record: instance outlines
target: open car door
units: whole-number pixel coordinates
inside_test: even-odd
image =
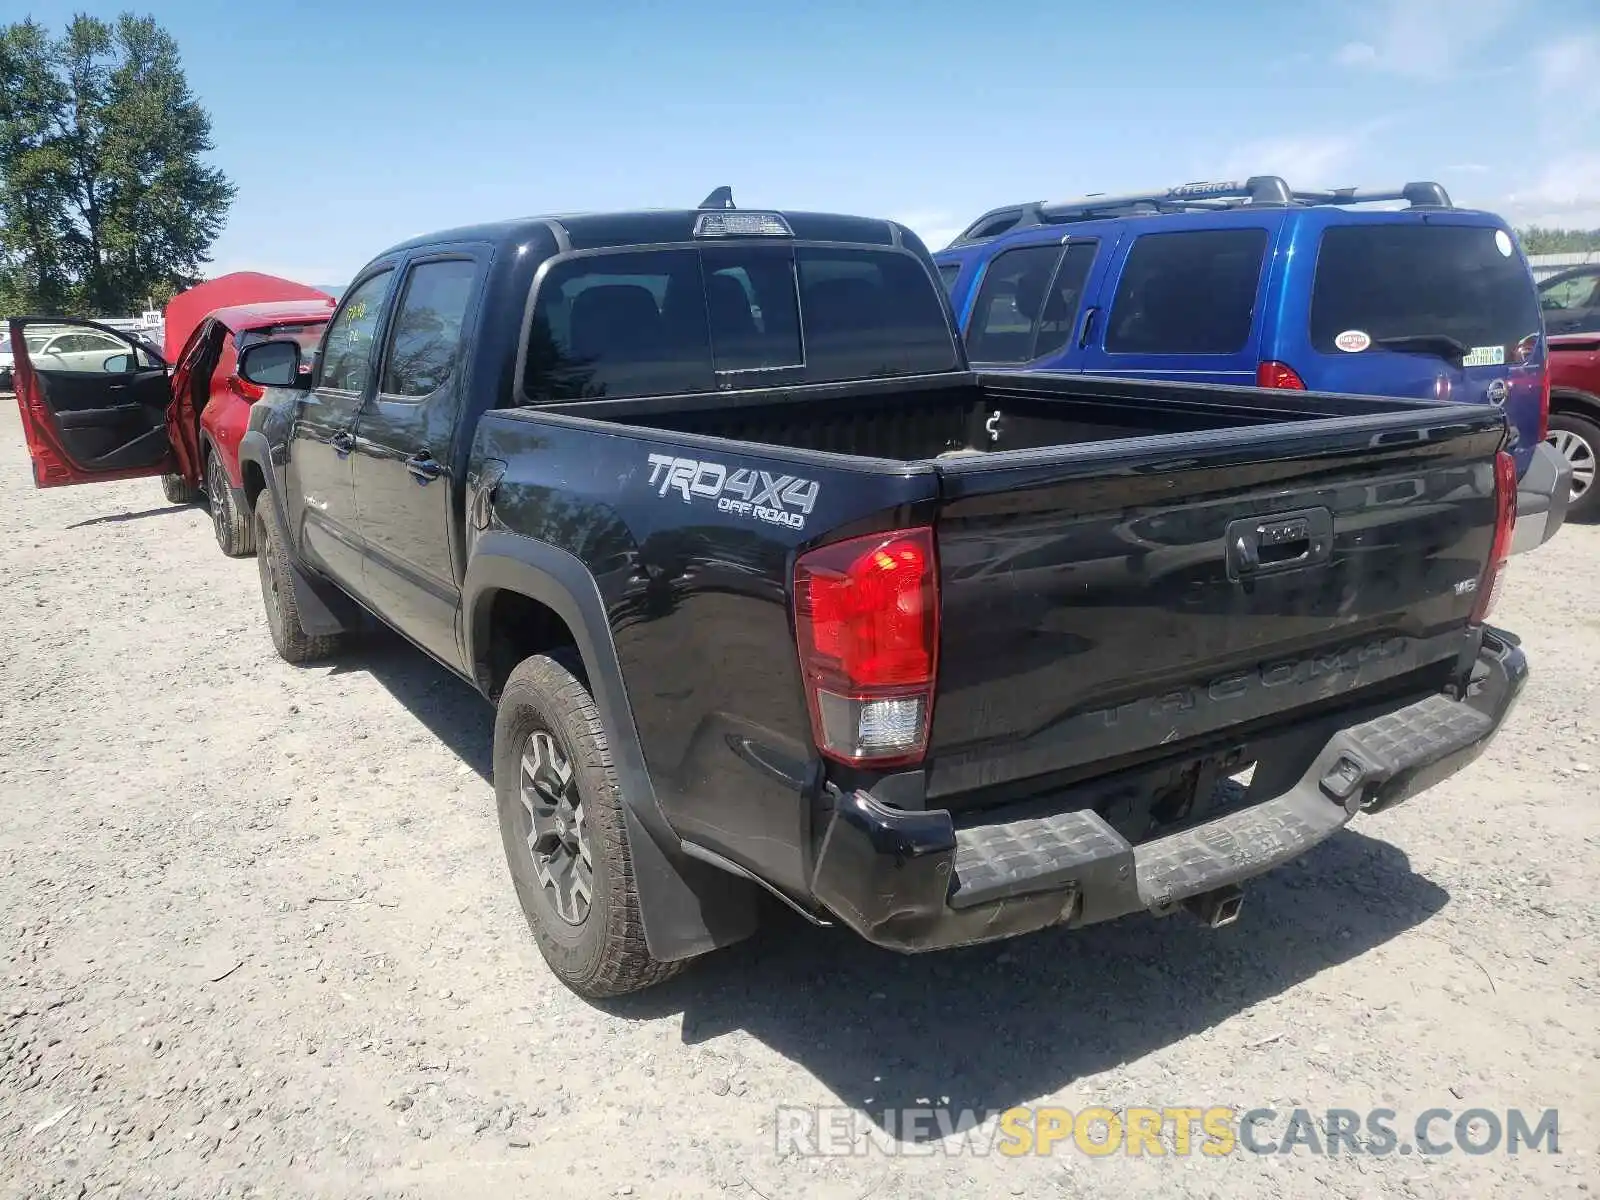
[[[14,356],[15,390],[37,488],[163,475],[179,470],[168,433],[168,410],[173,397],[167,364],[152,345],[92,321],[37,317],[13,318],[8,327]]]

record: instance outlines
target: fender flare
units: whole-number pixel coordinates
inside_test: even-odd
[[[605,730],[620,789],[646,941],[652,956],[662,961],[679,961],[738,941],[755,931],[759,896],[755,884],[685,854],[656,797],[635,724],[605,606],[592,573],[578,558],[555,546],[503,530],[480,534],[473,548],[462,589],[463,635],[467,660],[485,696],[491,692],[486,659],[493,595],[502,590],[520,594],[549,608],[561,618],[573,635]]]

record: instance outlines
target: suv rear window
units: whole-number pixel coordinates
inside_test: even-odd
[[[917,258],[895,251],[779,245],[729,244],[693,249],[622,251],[558,261],[539,285],[523,378],[524,394],[533,401],[632,396],[933,373],[957,369],[955,345],[937,284]]]
[[[1107,352],[1154,354],[1236,354],[1248,345],[1259,278],[1268,242],[1268,230],[1260,228],[1143,234],[1134,243],[1123,268],[1112,307],[1105,343]]]
[[[1310,337],[1315,350],[1337,353],[1336,338],[1349,330],[1365,333],[1370,341],[1445,335],[1470,348],[1502,347],[1505,361],[1510,361],[1519,342],[1543,328],[1535,290],[1525,266],[1505,235],[1491,227],[1415,223],[1338,226],[1324,230],[1319,251],[1310,312]]]

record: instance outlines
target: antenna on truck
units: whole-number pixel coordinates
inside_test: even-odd
[[[697,207],[702,210],[713,209],[735,209],[731,187],[725,185],[714,189]]]

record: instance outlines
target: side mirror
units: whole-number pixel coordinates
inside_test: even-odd
[[[118,353],[107,356],[102,365],[102,370],[109,374],[122,374],[131,372],[134,368],[134,361],[132,353]]]
[[[1540,306],[1543,311],[1554,311],[1559,310],[1563,307],[1559,302],[1552,297],[1541,297]]]
[[[291,339],[279,339],[262,342],[245,348],[239,356],[238,375],[249,382],[264,387],[305,387],[310,379],[302,376],[299,344]]]

